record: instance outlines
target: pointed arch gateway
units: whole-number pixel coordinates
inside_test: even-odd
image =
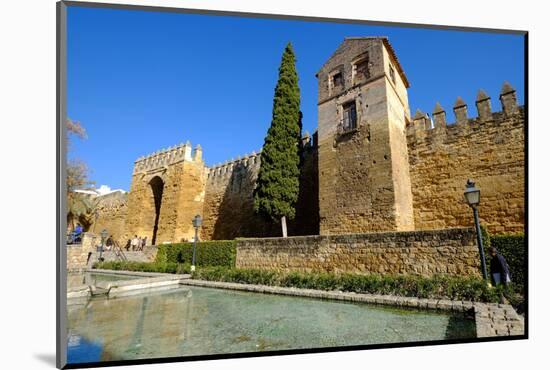
[[[152,191],[154,203],[154,209],[155,213],[152,234],[152,239],[151,241],[152,245],[156,245],[157,234],[159,223],[162,202],[162,198],[164,190],[164,182],[161,177],[155,175],[149,182]]]

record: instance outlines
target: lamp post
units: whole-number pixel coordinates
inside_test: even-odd
[[[195,233],[193,249],[192,261],[191,270],[193,273],[195,270],[196,252],[196,248],[198,236],[198,230],[202,223],[202,219],[200,215],[196,215],[193,219],[192,224],[193,222],[193,226],[195,229]]]
[[[480,202],[480,190],[475,187],[475,183],[469,178],[466,183],[466,189],[464,193],[465,198],[468,205],[473,209],[474,219],[477,237],[477,242],[480,254],[483,277],[487,281],[487,274],[485,256],[478,213],[478,206]]]
[[[106,229],[103,229],[100,234],[101,236],[101,240],[100,253],[99,260],[102,261],[103,261],[102,253],[103,253],[104,248],[104,244],[106,239],[108,235],[108,233]]]

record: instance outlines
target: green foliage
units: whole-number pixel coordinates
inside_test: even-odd
[[[506,287],[490,288],[481,278],[467,277],[434,276],[430,278],[415,276],[397,275],[399,276],[387,275],[330,274],[326,273],[301,273],[295,272],[285,273],[273,271],[248,269],[231,269],[220,267],[197,269],[193,274],[194,279],[277,286],[324,290],[336,290],[360,293],[378,294],[439,299],[444,298],[456,300],[491,302],[499,302],[501,294],[505,293]]]
[[[505,258],[509,266],[512,277],[512,281],[511,290],[521,294],[523,292],[527,274],[524,257],[526,245],[525,244],[525,238],[523,233],[492,235],[482,226],[481,229],[485,254],[488,277],[490,274],[490,264],[491,258],[489,252],[489,247],[495,247],[500,254]]]
[[[197,242],[196,255],[196,266],[217,266],[234,267],[236,256],[236,241],[203,241]],[[161,263],[186,263],[191,264],[193,251],[193,242],[169,244],[159,246],[155,261]]]
[[[495,247],[500,254],[505,258],[509,266],[512,277],[512,283],[505,287],[500,285],[498,289],[502,295],[508,299],[513,305],[523,300],[523,295],[527,274],[524,257],[526,245],[523,233],[511,234],[491,235],[482,225],[481,230],[487,268],[487,274],[490,280],[490,264],[491,258],[489,252],[489,247]]]
[[[510,268],[513,283],[522,289],[525,283],[527,274],[526,273],[526,269],[524,257],[526,247],[525,242],[524,234],[509,234],[505,235],[490,235],[490,245],[496,248],[499,253],[505,258]]]
[[[268,131],[261,154],[261,163],[258,175],[257,184],[254,194],[254,207],[257,212],[277,222],[283,215],[291,221],[295,216],[295,206],[298,198],[299,188],[299,164],[300,160],[299,151],[299,145],[301,133],[300,124],[300,92],[298,84],[298,77],[295,66],[295,55],[290,42],[285,48],[279,70],[279,78],[275,90],[271,125]]]
[[[186,274],[190,273],[190,264],[186,264],[171,262],[143,262],[121,261],[109,261],[107,262],[99,262],[94,264],[92,268],[97,269],[116,270],[127,271],[152,272],[165,273]]]

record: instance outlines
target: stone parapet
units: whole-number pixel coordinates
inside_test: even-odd
[[[359,234],[311,236],[278,238],[237,239],[237,250],[236,267],[241,268],[252,268],[281,271],[351,273],[368,274],[372,273],[395,274],[409,274],[427,276],[441,274],[461,276],[480,276],[480,262],[476,239],[475,230],[468,228],[404,232],[390,232]]]
[[[525,174],[525,116],[524,107],[518,107],[514,93],[508,85],[501,96],[503,110],[499,112],[491,112],[488,96],[482,92],[478,95],[478,117],[468,119],[465,102],[459,98],[455,104],[456,123],[432,127],[429,116],[418,110],[407,130],[407,136],[415,229],[438,229],[473,225],[471,210],[464,202],[463,197],[464,187],[467,179],[472,178],[481,192],[481,201],[479,212],[481,222],[492,233],[520,232],[524,230]]]

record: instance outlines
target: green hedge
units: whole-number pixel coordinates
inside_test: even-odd
[[[482,279],[471,277],[459,277],[437,276],[429,278],[417,276],[368,275],[346,274],[300,273],[285,273],[272,271],[248,269],[230,269],[221,267],[199,268],[193,274],[194,279],[289,287],[324,290],[337,290],[361,293],[408,296],[423,298],[446,299],[488,302],[499,302],[501,293],[508,296],[507,287],[490,288]]]
[[[517,284],[518,286],[523,287],[526,280],[527,274],[524,257],[526,248],[525,239],[523,234],[511,234],[507,235],[490,235],[490,245],[496,248],[499,253],[505,258],[510,268],[513,283]]]
[[[481,227],[486,260],[487,274],[490,275],[490,264],[491,258],[489,254],[489,247],[495,247],[499,253],[503,255],[509,265],[512,278],[512,282],[514,287],[517,292],[523,292],[524,287],[527,277],[527,272],[524,257],[526,247],[524,233],[493,235],[488,233],[486,229]]]
[[[190,273],[190,265],[171,262],[143,262],[121,261],[111,261],[107,262],[99,262],[94,264],[92,268],[97,269],[118,270],[129,271],[153,272],[166,273],[172,273],[183,274]]]
[[[346,274],[310,273],[287,273],[264,270],[227,268],[227,267],[200,267],[191,275],[195,279],[276,286],[323,290],[336,290],[361,293],[407,296],[438,299],[443,298],[458,300],[489,302],[499,302],[502,294],[511,300],[516,300],[511,287],[490,288],[482,279],[471,277],[460,277],[436,276],[429,278],[410,275],[380,275],[376,274],[368,275]],[[154,272],[173,273],[190,273],[190,265],[170,262],[157,262],[149,263],[116,261],[99,263],[94,264],[94,268],[117,270]]]
[[[205,241],[197,243],[196,256],[196,266],[215,266],[234,267],[236,256],[236,243],[233,239],[229,241]],[[185,243],[180,243],[161,245],[158,250],[155,262],[166,263],[186,263],[191,264],[193,251],[193,243],[189,242]]]

